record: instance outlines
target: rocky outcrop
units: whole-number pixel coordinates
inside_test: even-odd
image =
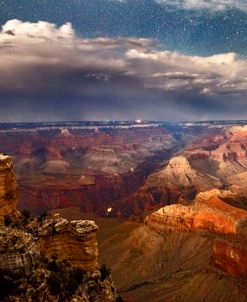
[[[13,165],[12,158],[9,156],[2,154],[0,154],[0,222],[3,221],[4,216],[8,215],[14,218],[18,217],[19,214],[17,210],[17,206],[18,194],[17,185],[13,169]]]
[[[54,215],[39,223],[37,219],[31,220],[25,225],[19,225],[20,230],[17,223],[15,227],[4,227],[0,228],[0,280],[1,284],[0,293],[0,300],[5,302],[20,301],[46,301],[50,302],[57,301],[63,301],[68,302],[72,301],[85,302],[91,301],[100,302],[112,302],[117,301],[118,296],[108,268],[104,266],[100,267],[97,260],[98,252],[96,236],[96,232],[98,228],[93,221],[81,220],[74,220],[70,222],[62,218],[57,214]]]
[[[189,161],[186,157],[182,156],[178,156],[172,158],[166,168],[158,173],[157,177],[162,179],[162,180],[166,185],[169,189],[169,185],[174,186],[174,185],[182,187],[193,187],[191,186],[197,187],[199,191],[203,191],[211,189],[220,185],[219,181],[214,177],[209,175],[205,175],[193,169]]]
[[[0,214],[5,226],[0,226],[0,301],[8,302],[19,301],[45,301],[49,302],[58,301],[68,302],[72,301],[85,302],[91,301],[100,302],[116,302],[118,296],[108,268],[104,266],[100,267],[97,260],[98,252],[96,234],[98,228],[93,221],[83,220],[68,221],[57,214],[48,217],[30,218],[27,210],[21,214],[17,211],[17,187],[13,170],[12,159],[5,155],[0,155]]]
[[[30,275],[35,264],[38,263],[40,256],[40,251],[32,235],[31,234],[15,228],[7,227],[2,227],[0,230],[0,270],[6,270],[18,275],[22,274],[26,275]]]
[[[225,234],[240,234],[247,237],[246,229],[243,227],[247,225],[247,211],[234,207],[224,202],[221,197],[227,194],[218,190],[213,190],[210,192],[199,193],[191,206],[185,206],[180,204],[167,206],[162,208],[148,216],[144,222],[151,228],[161,233],[165,231],[182,231],[200,230],[198,229]]]
[[[232,275],[236,275],[241,277],[246,276],[247,270],[247,251],[246,247],[247,237],[247,211],[228,204],[223,200],[228,198],[239,197],[228,191],[221,191],[216,189],[211,191],[198,194],[191,205],[185,206],[180,204],[163,207],[150,215],[144,220],[149,229],[154,231],[160,234],[164,234],[168,232],[192,232],[201,231],[205,233],[213,233],[215,238],[212,256],[212,264],[216,267],[221,269]],[[224,241],[217,239],[222,237],[225,238]],[[237,239],[238,244],[234,243]]]
[[[38,230],[39,243],[43,254],[47,257],[56,256],[60,261],[65,260],[73,266],[89,271],[94,271],[98,269],[99,265],[97,260],[98,252],[96,233],[98,228],[93,221],[83,220],[75,221],[69,221],[59,216],[59,214],[55,214],[53,218],[46,220]]]

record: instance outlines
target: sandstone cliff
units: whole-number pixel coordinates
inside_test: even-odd
[[[27,225],[18,226],[0,227],[0,280],[1,284],[0,293],[0,300],[5,302],[20,301],[24,302],[31,301],[62,301],[67,302],[71,301],[86,302],[90,301],[101,302],[113,302],[119,299],[108,268],[104,266],[100,267],[97,260],[98,252],[96,236],[96,232],[98,228],[93,221],[75,220],[70,222],[62,218],[58,215],[54,215],[41,222],[35,219],[29,221]]]
[[[185,206],[180,204],[166,206],[153,213],[146,218],[145,223],[151,228],[159,232],[170,231],[185,231],[198,230],[200,229],[223,234],[240,234],[247,237],[246,229],[247,223],[247,211],[231,206],[223,201],[222,197],[227,196],[226,192],[218,190],[212,190],[212,191],[200,193],[195,198],[193,203],[189,206]]]
[[[78,220],[69,221],[61,217],[56,213],[53,218],[46,219],[42,226],[38,230],[39,243],[41,248],[41,252],[47,257],[56,256],[60,260],[67,260],[73,267],[77,267],[89,271],[94,271],[100,268],[97,260],[98,252],[96,234],[98,228],[93,221],[83,220],[76,221]]]
[[[7,215],[13,217],[11,218],[16,218],[19,214],[17,208],[18,194],[17,185],[13,169],[13,165],[12,158],[9,156],[2,154],[0,154],[0,222],[2,222],[5,215],[6,216]]]
[[[223,201],[229,196],[237,198],[239,197],[228,191],[215,190],[198,194],[191,205],[185,206],[180,204],[168,206],[162,208],[148,216],[145,220],[145,224],[152,230],[161,234],[168,232],[193,232],[197,231],[214,233],[215,239],[213,247],[212,260],[213,265],[225,271],[229,274],[236,275],[242,277],[247,275],[247,211],[233,206]],[[224,238],[223,242],[220,238]],[[235,243],[237,240],[238,244]]]

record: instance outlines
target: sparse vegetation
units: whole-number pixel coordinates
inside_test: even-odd
[[[18,287],[18,284],[9,276],[2,270],[0,270],[0,301],[4,300],[3,299],[11,294],[13,294],[17,291]]]
[[[4,224],[6,227],[10,226],[13,221],[11,217],[9,215],[5,215],[4,218]]]
[[[54,295],[58,295],[60,292],[63,280],[62,279],[60,275],[56,273],[52,272],[47,280],[48,290],[49,288],[50,293]]]
[[[68,262],[64,260],[60,262],[54,255],[47,263],[46,268],[51,271],[51,273],[47,281],[48,287],[50,292],[55,295],[59,295],[60,299],[62,300],[73,295],[76,291],[79,286],[83,281],[86,273],[85,271],[79,268],[72,268]]]
[[[46,211],[43,211],[38,218],[38,221],[41,223],[48,215]]]
[[[30,211],[27,209],[23,209],[21,213],[24,219],[29,220],[31,216]]]
[[[100,268],[101,277],[101,281],[103,281],[108,277],[109,277],[111,273],[110,268],[108,268],[104,263]]]

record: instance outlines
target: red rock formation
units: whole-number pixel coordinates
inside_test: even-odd
[[[202,229],[207,231],[225,234],[240,234],[247,237],[247,234],[243,226],[247,224],[247,211],[237,208],[225,203],[222,199],[228,193],[217,190],[213,190],[211,191],[198,194],[191,206],[185,206],[180,204],[167,206],[162,208],[148,216],[145,221],[145,222],[150,228],[162,233],[166,230],[169,231],[189,231]]]
[[[148,158],[156,156],[156,152],[165,152],[175,146],[175,139],[163,128],[151,128],[123,129],[113,129],[106,131],[84,131],[66,129],[47,131],[49,130],[15,133],[14,131],[9,135],[0,133],[0,142],[4,147],[4,151],[14,155],[16,166],[16,172],[20,186],[20,208],[29,208],[34,214],[39,214],[43,211],[59,207],[78,206],[84,211],[103,213],[109,206],[113,207],[115,202],[121,200],[136,191],[155,164]]]
[[[74,267],[78,267],[88,271],[94,271],[100,268],[97,260],[98,252],[96,234],[98,228],[93,221],[84,220],[72,221],[71,222],[59,216],[59,214],[55,214],[54,217],[45,221],[38,231],[39,243],[41,248],[41,252],[47,257],[56,256],[60,260],[66,260]]]
[[[13,165],[12,158],[6,155],[0,154],[0,221],[3,221],[4,216],[8,215],[14,218],[18,217],[19,214],[17,210],[17,206],[18,194],[17,185],[15,177],[13,170]]]
[[[224,202],[227,196],[234,196],[231,192],[215,190],[198,194],[192,205],[186,206],[179,204],[164,207],[146,217],[145,222],[149,229],[161,234],[168,232],[185,232],[200,231],[213,233],[215,237],[212,259],[212,265],[223,270],[232,275],[236,275],[242,277],[246,276],[247,272],[247,211],[235,207]],[[218,235],[220,239],[223,236],[226,240],[218,240]]]
[[[238,242],[231,241],[227,240],[222,240],[216,239],[214,242],[212,258],[211,263],[216,267],[226,272],[231,275],[235,276],[239,276],[247,279],[247,244],[246,239],[242,239],[242,241]]]

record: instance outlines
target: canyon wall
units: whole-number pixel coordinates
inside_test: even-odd
[[[224,239],[217,239],[214,241],[213,252],[211,261],[212,265],[224,271],[230,275],[235,276],[239,276],[243,278],[247,278],[247,242],[246,238],[238,242],[235,240],[231,241]]]
[[[41,248],[41,252],[47,257],[56,256],[60,261],[65,260],[73,266],[92,272],[100,268],[97,260],[98,252],[96,233],[98,228],[93,221],[83,220],[75,221],[69,221],[59,216],[59,214],[55,214],[53,218],[47,219],[38,230],[39,243]]]
[[[204,232],[204,234],[213,233],[215,238],[212,255],[212,265],[223,270],[229,274],[236,275],[242,277],[247,275],[247,252],[246,248],[247,236],[247,211],[233,206],[224,201],[228,196],[238,198],[238,196],[229,191],[221,191],[216,189],[211,191],[199,193],[194,200],[192,204],[186,206],[181,204],[166,206],[153,213],[146,217],[145,224],[152,230],[160,234],[164,234],[167,232]],[[240,244],[234,244],[236,240]],[[218,239],[223,237],[224,241]]]
[[[18,198],[18,190],[16,180],[14,173],[13,162],[11,157],[3,154],[0,154],[0,221],[3,221],[5,215],[6,216],[7,215],[13,218],[19,217],[18,216],[17,204]]]

